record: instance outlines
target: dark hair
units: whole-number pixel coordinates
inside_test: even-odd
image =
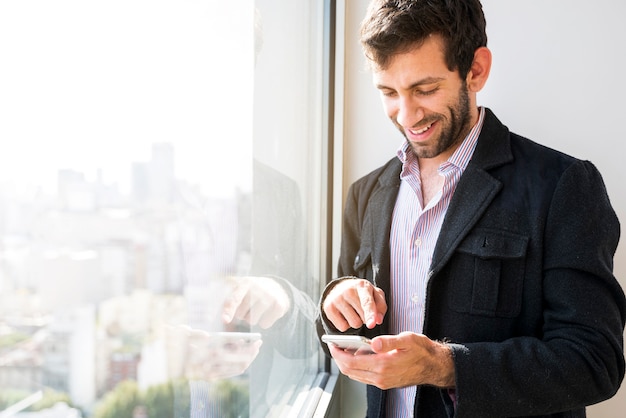
[[[458,70],[461,78],[465,78],[471,67],[476,49],[487,45],[486,24],[480,0],[373,0],[369,6],[367,14],[361,25],[361,41],[366,57],[379,68],[385,69],[394,55],[405,52],[411,47],[422,44],[432,33],[442,36],[445,46],[445,58],[449,71]]]

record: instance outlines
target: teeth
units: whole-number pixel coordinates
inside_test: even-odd
[[[409,130],[414,134],[420,134],[425,132],[433,125],[431,124],[421,129],[416,131],[414,130]]]

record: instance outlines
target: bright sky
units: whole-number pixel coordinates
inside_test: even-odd
[[[48,186],[55,180],[57,168],[69,168],[82,171],[93,179],[98,168],[103,169],[105,180],[127,182],[131,161],[145,161],[150,157],[151,143],[168,142],[174,144],[177,160],[177,173],[182,177],[204,181],[221,188],[229,179],[224,170],[234,174],[232,151],[250,153],[253,72],[252,1],[184,0],[3,0],[0,5],[0,182],[30,182]]]

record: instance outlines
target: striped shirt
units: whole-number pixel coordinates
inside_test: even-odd
[[[406,331],[422,334],[426,299],[426,291],[433,252],[446,213],[451,199],[460,178],[472,157],[484,119],[484,108],[480,108],[479,120],[450,158],[438,167],[438,174],[444,178],[442,189],[424,206],[422,202],[422,189],[418,161],[406,140],[398,152],[398,157],[402,162],[401,183],[393,214],[390,238],[390,248],[391,264],[390,272],[391,290],[389,308],[390,334],[397,334]],[[416,385],[411,387],[389,390],[387,397],[387,418],[413,417],[414,402],[416,393]]]

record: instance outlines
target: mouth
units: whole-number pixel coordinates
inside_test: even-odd
[[[433,121],[419,128],[405,128],[405,135],[410,141],[415,142],[422,142],[427,140],[430,136],[432,131],[434,132],[432,128],[436,125],[436,121]]]
[[[430,124],[426,126],[419,129],[407,129],[407,131],[413,135],[420,135],[428,131],[433,125],[433,123],[430,123]]]

